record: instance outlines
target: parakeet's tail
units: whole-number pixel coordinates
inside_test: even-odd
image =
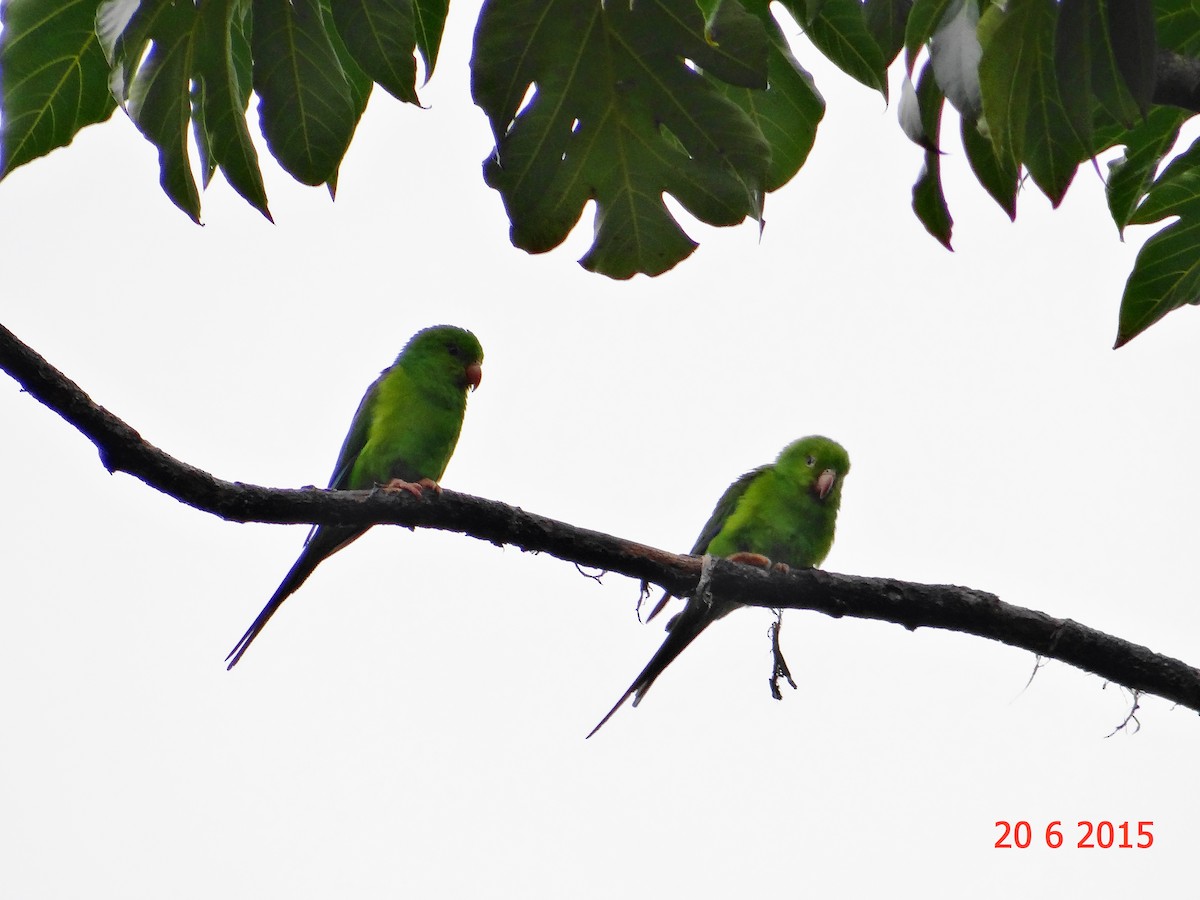
[[[366,529],[344,528],[328,528],[320,527],[311,534],[300,555],[263,609],[227,656],[227,670],[231,670],[237,663],[285,599],[297,590],[322,561],[360,536]]]
[[[642,671],[613,707],[586,737],[591,738],[632,696],[635,708],[660,674],[693,642],[714,619],[705,601],[690,600],[687,607],[670,622],[668,636]],[[655,611],[656,614],[665,602],[665,598]]]

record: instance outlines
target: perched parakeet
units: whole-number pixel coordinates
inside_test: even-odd
[[[413,336],[390,367],[384,370],[363,396],[338,457],[328,488],[343,490],[369,489],[378,486],[390,491],[404,490],[419,496],[424,486],[440,492],[439,483],[458,441],[469,391],[480,385],[483,353],[476,336],[464,329],[445,325],[426,328]],[[269,601],[227,657],[229,670],[236,664],[284,600],[299,588],[320,562],[364,534],[366,527],[334,527],[321,525],[311,529],[302,552]]]
[[[765,465],[744,474],[724,492],[690,552],[694,555],[708,554],[760,566],[809,568],[821,564],[832,545],[843,479],[851,467],[844,447],[823,436],[808,436],[786,446],[773,464]],[[669,635],[639,675],[588,737],[594,735],[631,696],[636,707],[659,675],[710,624],[741,605],[730,601],[714,602],[704,596],[693,596],[667,626]],[[666,593],[646,621],[661,612],[670,596]]]

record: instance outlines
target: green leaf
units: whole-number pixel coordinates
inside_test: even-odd
[[[614,278],[662,273],[690,254],[696,245],[669,214],[661,196],[668,191],[691,213],[709,224],[734,224],[760,212],[770,158],[768,145],[748,115],[711,86],[713,77],[746,87],[749,80],[766,87],[766,35],[755,18],[741,17],[742,27],[753,25],[761,37],[726,35],[719,47],[707,43],[704,20],[693,0],[641,0],[635,5],[576,0],[488,0],[477,27],[472,65],[472,95],[489,117],[497,147],[483,167],[487,183],[500,192],[510,217],[512,243],[532,253],[548,250],[563,242],[590,199],[596,202],[595,238],[581,265]],[[759,45],[762,55],[757,59],[731,58],[723,47]],[[687,66],[690,59],[704,74]]]
[[[1157,49],[1153,0],[1118,0],[1107,5],[1108,33],[1116,65],[1134,102],[1143,116],[1149,111],[1154,90]]]
[[[196,17],[195,7],[189,2],[160,5],[147,19],[148,33],[153,42],[150,52],[135,73],[129,87],[128,114],[139,130],[158,150],[161,186],[170,199],[199,225],[200,219],[199,193],[192,173],[188,151],[188,128],[191,118],[190,78],[193,65],[192,47]]]
[[[1154,181],[1144,199],[1129,218],[1129,224],[1147,224],[1171,216],[1178,216],[1177,220],[1161,230],[1143,245],[1127,282],[1121,305],[1116,347],[1120,347],[1171,311],[1184,305],[1200,303],[1200,138],[1174,158]]]
[[[250,96],[252,76],[250,50],[246,34],[248,26],[249,0],[207,0],[199,8],[199,23],[195,75],[201,87],[197,121],[205,138],[197,144],[205,148],[235,191],[268,219],[272,221],[256,151],[245,118]]]
[[[97,0],[6,0],[0,6],[0,104],[0,179],[22,164],[69,144],[82,127],[108,119],[116,105],[107,87],[108,66],[95,32]]]
[[[942,186],[940,168],[940,153],[935,150],[926,149],[923,169],[912,189],[912,209],[928,232],[948,249],[952,251],[951,240],[953,222],[946,203]],[[916,93],[924,132],[933,146],[937,146],[940,139],[941,116],[945,98],[933,74],[932,66],[927,63],[924,67],[917,84]]]
[[[322,17],[325,24],[326,32],[346,79],[352,106],[352,111],[355,129],[366,109],[374,84],[373,80],[358,64],[343,41],[334,24],[330,0],[319,0]],[[341,162],[326,183],[331,198],[336,198],[337,181]]]
[[[1069,121],[1081,143],[1089,149],[1093,148],[1093,103],[1091,76],[1093,35],[1101,36],[1097,0],[1061,0],[1055,34],[1054,51],[1055,76],[1058,82],[1060,96]]]
[[[190,94],[191,117],[193,133],[197,148],[198,162],[201,169],[201,187],[206,190],[217,169],[217,164],[212,154],[210,137],[204,115],[204,84],[198,77],[192,82]],[[193,52],[198,52],[194,43]]]
[[[1057,8],[1054,0],[1011,0],[998,23],[990,23],[980,68],[984,116],[998,156],[1010,163],[1025,163],[1031,177],[1057,207],[1073,179],[1078,163],[1089,156],[1067,116],[1059,96],[1053,55]]]
[[[1200,182],[1192,179],[1186,196],[1179,196],[1175,212],[1180,218],[1150,238],[1141,248],[1127,282],[1120,308],[1117,337],[1114,347],[1121,347],[1170,312],[1185,305],[1200,303]]]
[[[980,184],[1013,221],[1016,217],[1016,201],[1019,182],[1019,168],[1008,156],[997,155],[993,142],[980,131],[978,122],[964,117],[961,121],[961,137],[968,161]]]
[[[738,105],[757,126],[770,147],[770,164],[764,184],[765,191],[774,191],[791,180],[803,165],[815,141],[817,127],[824,114],[825,105],[809,73],[802,68],[792,54],[783,32],[769,10],[767,0],[750,0],[744,6],[760,18],[768,39],[768,84],[765,90],[736,87],[715,78],[709,78],[712,86]]]
[[[1140,114],[1139,104],[1131,93],[1121,69],[1114,43],[1111,38],[1112,26],[1109,16],[1111,5],[1100,0],[1090,0],[1095,6],[1094,26],[1090,36],[1092,65],[1091,80],[1093,90],[1102,107],[1115,119],[1130,128]]]
[[[913,0],[864,0],[864,9],[866,25],[883,54],[885,68],[895,60],[905,45],[905,37],[908,18],[913,6]]]
[[[800,0],[782,0],[783,4],[803,26],[805,33],[813,44],[828,58],[849,75],[869,87],[879,91],[886,99],[888,90],[884,54],[868,26],[860,0],[823,0],[814,15],[809,16],[812,10],[805,10]]]
[[[1024,162],[1033,180],[1056,207],[1060,204],[1073,179],[1079,164],[1090,155],[1072,126],[1059,95],[1052,53],[1052,30],[1043,31],[1043,39],[1037,55],[1032,57],[1034,68],[1025,141]],[[1052,0],[1046,0],[1044,7],[1053,12]]]
[[[1106,184],[1107,201],[1112,216],[1121,234],[1132,219],[1135,208],[1148,190],[1158,166],[1176,142],[1182,124],[1188,116],[1188,112],[1170,107],[1155,107],[1150,112],[1145,121],[1125,134],[1123,138],[1126,148],[1123,157],[1111,164]]]
[[[413,9],[418,50],[421,54],[425,68],[425,80],[427,83],[435,68],[440,45],[448,12],[449,0],[413,0]]]
[[[1200,190],[1200,138],[1185,151],[1177,155],[1154,181],[1142,202],[1130,217],[1129,224],[1149,224],[1171,215],[1179,215]]]
[[[273,155],[290,175],[303,183],[314,185],[329,182],[335,175],[357,125],[356,107],[345,73],[329,37],[318,0],[253,0],[253,27],[250,41],[254,58],[253,87],[260,97],[259,112],[262,130]]]
[[[104,0],[97,9],[96,29],[101,45],[110,64],[109,85],[115,100],[122,108],[127,103],[135,74],[143,62],[151,41],[151,32],[159,16],[169,13],[170,0],[140,0],[136,4],[126,0]]]
[[[416,61],[414,55],[416,36],[412,0],[339,0],[332,5],[333,20],[342,39],[353,58],[367,75],[399,100],[419,105],[416,89]]]
[[[909,74],[911,75],[917,56],[921,49],[932,37],[940,25],[948,9],[957,0],[915,0],[909,13],[905,30],[904,44],[906,52],[906,63]]]
[[[1045,0],[1012,0],[1004,11],[992,5],[982,17],[980,31],[983,44],[980,68],[980,80],[982,105],[989,135],[995,146],[997,156],[1018,165],[1022,160],[1034,66],[1029,59],[1036,55],[1040,28],[1044,20]]]
[[[1138,104],[1128,88],[1118,63],[1117,50],[1110,36],[1114,24],[1108,18],[1109,4],[1104,0],[1061,0],[1054,47],[1055,73],[1063,106],[1080,142],[1091,152],[1097,152],[1102,147],[1094,132],[1098,122],[1106,120],[1096,101],[1111,120],[1130,128],[1141,115]]]
[[[1193,0],[1158,0],[1155,4],[1157,39],[1160,46],[1187,56],[1200,55],[1200,5]]]

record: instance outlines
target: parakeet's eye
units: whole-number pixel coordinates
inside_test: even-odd
[[[453,357],[457,357],[460,351],[457,345],[453,344],[447,344],[447,352]]]
[[[814,456],[808,454],[806,461],[807,466],[811,468],[815,466],[816,460]]]

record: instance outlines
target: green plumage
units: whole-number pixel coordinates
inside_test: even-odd
[[[468,390],[479,385],[483,352],[473,333],[453,326],[435,326],[414,334],[391,367],[384,370],[363,396],[335,464],[328,488],[339,490],[360,490],[402,481],[408,485],[396,488],[420,493],[419,482],[439,482],[455,449],[464,417]],[[317,526],[310,532],[300,556],[269,601],[227,657],[229,669],[235,665],[283,601],[301,585],[319,563],[363,534],[366,528]]]
[[[809,436],[787,445],[774,463],[747,472],[724,492],[690,552],[723,557],[745,554],[765,557],[773,563],[802,568],[819,566],[832,546],[843,481],[851,466],[847,453],[838,443],[822,436]],[[589,736],[595,733],[631,696],[635,707],[664,669],[711,623],[740,606],[736,602],[712,602],[706,597],[690,597],[683,610],[668,623],[668,637],[629,688]],[[647,620],[658,614],[670,597],[666,593]]]

